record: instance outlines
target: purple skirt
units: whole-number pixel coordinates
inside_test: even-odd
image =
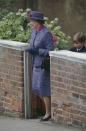
[[[44,96],[51,96],[50,82],[50,73],[46,71],[44,70],[46,69],[39,68],[35,68],[34,66],[33,71],[32,84],[32,90],[34,94],[35,92],[35,94],[43,97]]]

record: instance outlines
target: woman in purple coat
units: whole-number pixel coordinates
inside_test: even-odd
[[[54,48],[53,44],[53,40],[52,35],[44,25],[44,17],[43,13],[35,11],[31,11],[29,15],[31,23],[32,29],[33,29],[31,37],[30,44],[29,48],[27,50],[33,57],[33,69],[32,86],[32,90],[35,94],[41,96],[39,97],[43,98],[45,104],[46,112],[44,116],[41,120],[44,121],[46,121],[50,119],[51,115],[51,98],[50,81],[50,75],[49,66],[48,68],[49,64],[48,61],[47,61],[49,57],[49,51],[52,51]]]

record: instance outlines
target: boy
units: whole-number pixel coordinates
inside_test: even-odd
[[[85,52],[86,54],[86,50],[85,43],[86,39],[85,35],[81,32],[79,32],[75,34],[73,38],[74,47],[70,49],[70,51],[77,52],[83,52],[84,53]]]

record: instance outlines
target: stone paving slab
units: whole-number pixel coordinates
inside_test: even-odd
[[[32,119],[28,120],[22,119],[24,120],[20,119],[8,118],[0,118],[0,131],[85,131],[85,130],[77,128],[67,127],[63,127],[60,125],[56,125],[51,122],[52,121],[44,122],[40,122],[40,120],[38,119]]]

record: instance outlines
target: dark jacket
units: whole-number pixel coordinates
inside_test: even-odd
[[[86,53],[86,47],[84,47],[78,50],[78,49],[74,47],[69,50],[75,52],[79,52],[82,53],[80,52]]]

